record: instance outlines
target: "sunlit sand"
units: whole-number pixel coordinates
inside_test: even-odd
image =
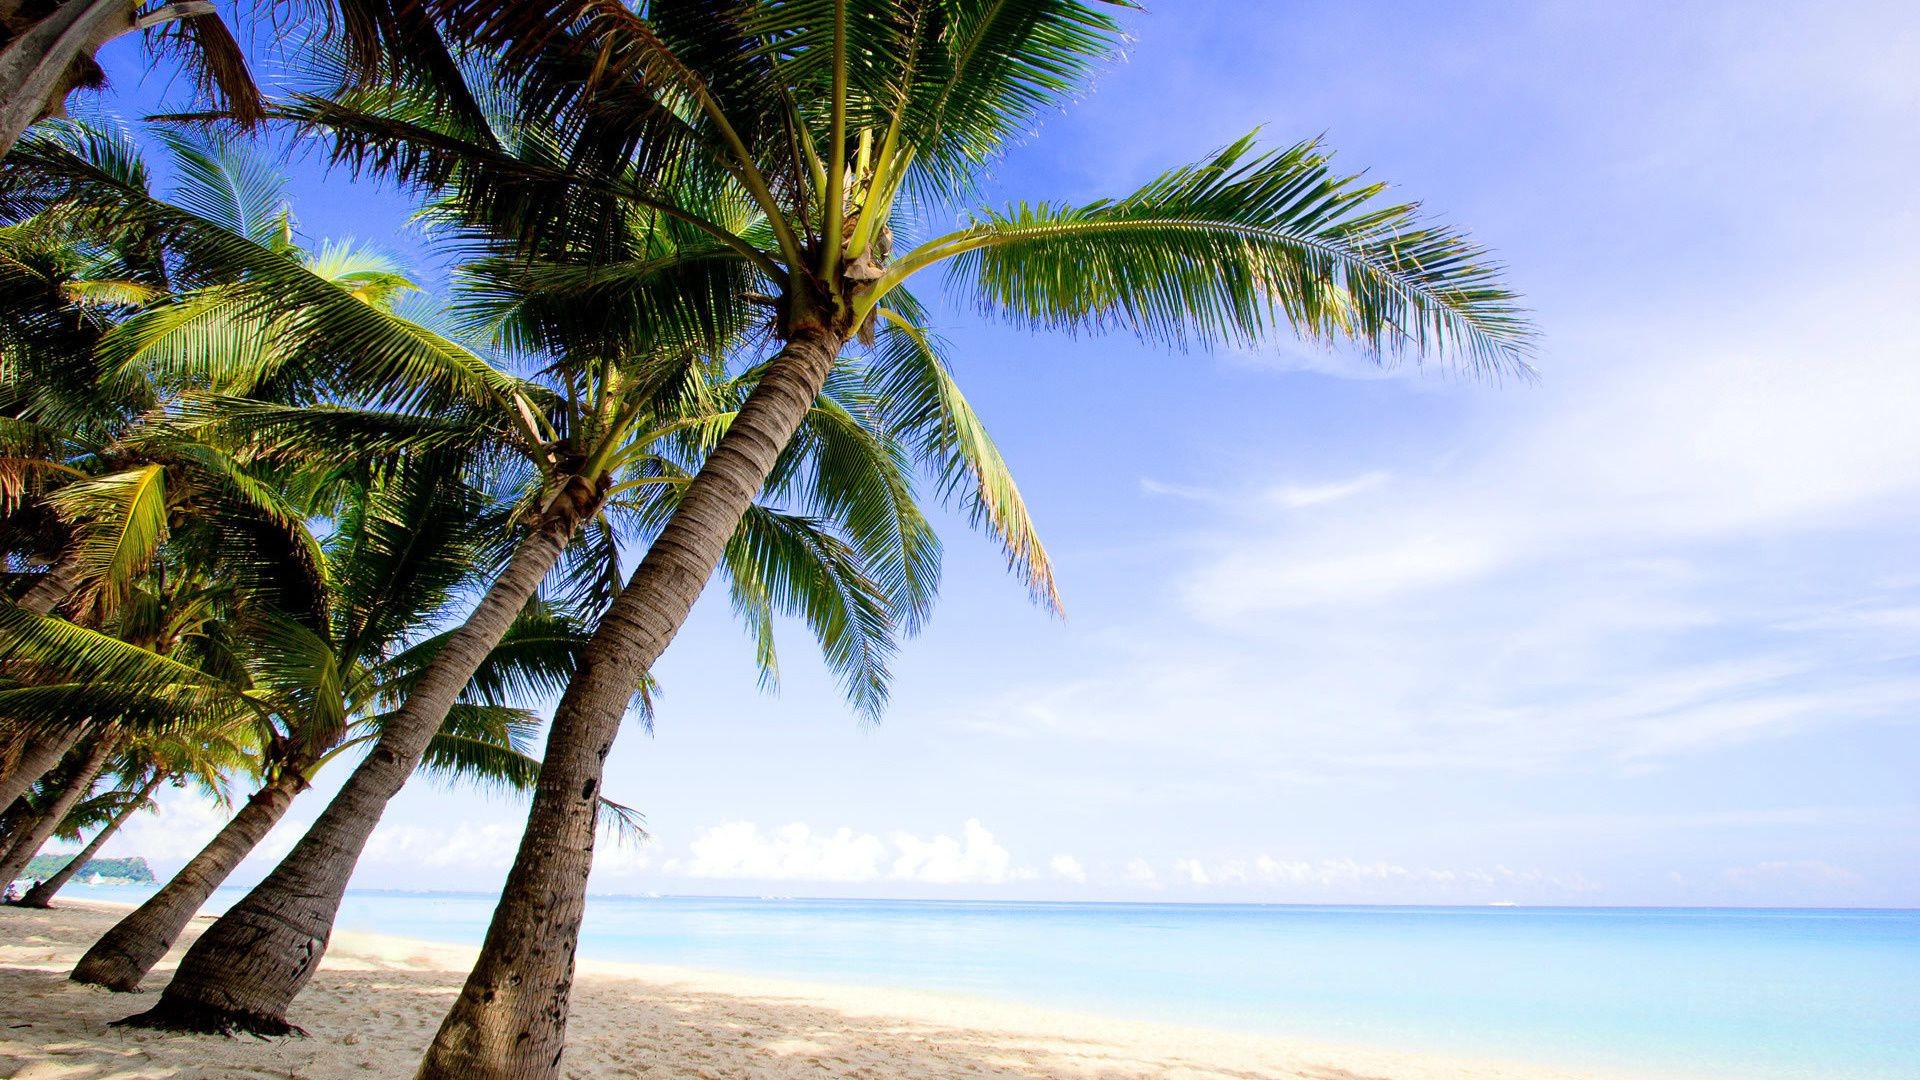
[[[680,969],[585,962],[576,986],[564,1072],[572,1077],[1170,1077],[1218,1080],[1602,1080],[1602,1074],[1530,1066],[1420,1057],[1122,1021],[938,993],[821,985]],[[0,909],[0,1073],[18,1080],[129,1080],[153,1077],[403,1077],[411,1074],[473,958],[471,949],[369,934],[341,932],[292,1016],[309,1037],[274,1040],[170,1035],[108,1026],[153,1000],[151,993],[116,995],[71,984],[64,975],[94,937],[111,925],[117,906],[76,901],[49,911]],[[201,919],[149,978],[149,990],[159,989],[205,919]]]

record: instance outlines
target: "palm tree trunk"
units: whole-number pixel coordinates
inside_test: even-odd
[[[599,505],[597,496],[580,512],[563,513],[527,535],[466,622],[450,637],[373,748],[301,840],[261,883],[203,933],[186,955],[158,1005],[145,1016],[172,1026],[180,1018],[197,1017],[202,1024],[260,1032],[286,1031],[288,1007],[313,974],[327,946],[339,904],[359,857],[392,797],[403,788],[450,709],[488,654],[496,647],[558,559],[579,523]]]
[[[434,1080],[541,1080],[557,1075],[564,1039],[577,939],[590,867],[604,761],[637,686],[680,628],[722,556],[724,547],[822,388],[845,339],[818,328],[803,328],[778,353],[697,475],[677,509],[595,631],[555,714],[523,839],[477,963],[416,1075]]]
[[[26,128],[41,117],[58,113],[70,88],[73,65],[82,58],[91,56],[104,42],[134,29],[135,4],[127,0],[65,0],[32,24],[0,50],[0,156],[10,150]]]
[[[66,816],[90,791],[95,780],[105,768],[121,741],[117,733],[109,732],[99,735],[75,764],[71,773],[63,778],[65,784],[35,821],[19,830],[20,834],[0,860],[0,887],[17,879],[38,851],[57,830]]]
[[[19,747],[10,750],[4,769],[0,769],[0,809],[9,807],[60,759],[84,734],[87,725],[76,725],[71,732],[51,737],[26,735]],[[56,561],[16,603],[19,607],[39,615],[48,615],[77,588],[82,577],[78,559],[71,556]],[[0,155],[4,154],[6,147],[0,145]]]
[[[80,559],[74,554],[69,554],[50,565],[47,571],[39,576],[33,585],[17,602],[19,607],[39,615],[48,615],[74,592],[82,581],[83,575]]]
[[[147,800],[165,779],[165,775],[157,772],[155,776],[90,840],[88,844],[54,875],[34,885],[17,904],[22,907],[46,909],[54,895],[80,871],[124,822],[146,805]]]
[[[0,779],[0,808],[9,807],[24,794],[45,774],[57,766],[66,753],[93,728],[90,723],[81,722],[59,732],[51,734],[40,733],[29,736],[12,769]]]
[[[70,976],[73,981],[131,992],[149,970],[164,956],[200,907],[284,815],[301,786],[298,770],[288,769],[262,787],[218,833],[160,891],[114,926],[85,953]]]

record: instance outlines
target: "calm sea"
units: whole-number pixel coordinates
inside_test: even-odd
[[[879,985],[939,989],[1131,1018],[1291,1036],[1319,1041],[1646,1073],[1751,1080],[1920,1080],[1920,912],[1859,910],[1412,908],[593,897],[580,948],[584,957]],[[481,895],[350,891],[339,922],[344,927],[463,944],[480,941],[494,901]],[[75,895],[137,900],[146,890],[74,887]],[[214,909],[238,897],[223,890]]]

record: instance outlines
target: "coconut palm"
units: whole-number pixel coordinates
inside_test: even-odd
[[[332,803],[278,867],[195,941],[154,1013],[186,1027],[282,1030],[290,1003],[311,975],[356,860],[472,661],[466,658],[494,641],[502,614],[515,609],[556,562],[570,562],[568,577],[596,585],[602,607],[621,586],[615,537],[624,521],[640,543],[650,540],[765,369],[753,362],[735,376],[721,373],[729,347],[765,321],[757,309],[733,302],[747,282],[736,265],[706,259],[700,236],[671,232],[644,218],[601,229],[588,220],[567,237],[549,236],[537,264],[490,254],[512,221],[463,218],[451,203],[435,213],[473,249],[462,275],[466,321],[512,351],[542,358],[519,423],[504,401],[468,403],[459,416],[424,417],[327,408],[290,411],[223,403],[224,419],[303,444],[342,437],[361,441],[341,452],[378,454],[420,439],[442,443],[484,440],[528,475],[529,502],[513,560],[450,639],[448,649]],[[893,626],[912,632],[925,615],[938,575],[938,545],[916,505],[906,462],[930,464],[943,489],[966,489],[995,513],[981,516],[1044,577],[1047,561],[1004,463],[962,395],[942,392],[916,416],[885,408],[871,372],[849,366],[820,394],[756,504],[740,520],[722,558],[737,611],[753,631],[764,680],[777,679],[772,618],[781,613],[807,621],[857,709],[875,716],[884,700]],[[487,126],[475,136],[534,169],[549,156],[560,133],[522,122]],[[416,88],[386,103],[413,116],[433,116],[446,137],[475,135],[465,113],[437,114]],[[945,377],[925,338],[903,341],[933,382]],[[880,584],[879,597],[847,587],[866,575]],[[464,94],[467,100],[497,97],[497,87]],[[548,276],[576,284],[555,291]],[[835,570],[852,558],[860,573]]]
[[[357,479],[325,545],[328,594],[320,612],[296,613],[253,603],[248,595],[221,595],[176,656],[137,650],[114,636],[19,612],[6,628],[10,650],[66,677],[0,693],[0,707],[16,715],[35,715],[102,701],[116,714],[189,716],[201,724],[250,720],[258,788],[229,822],[165,887],[101,938],[74,969],[75,980],[131,990],[211,893],[278,820],[319,769],[370,742],[411,683],[434,641],[410,642],[486,558],[491,532],[484,497],[434,461],[405,461]],[[535,718],[501,696],[557,683],[571,663],[572,624],[529,612],[521,619],[528,636],[502,644],[489,678],[444,722],[437,765],[501,780],[521,776]]]
[[[68,752],[60,767],[44,778],[38,806],[33,806],[26,819],[9,833],[4,853],[0,853],[0,882],[11,883],[23,874],[27,865],[44,844],[55,835],[70,814],[93,792],[95,784],[124,742],[125,736],[122,731],[110,728]]]
[[[475,50],[512,72],[522,116],[565,116],[551,166],[532,167],[482,140],[460,139],[351,100],[305,102],[292,112],[330,132],[342,157],[430,184],[463,170],[463,211],[477,218],[513,213],[520,247],[535,253],[553,230],[580,229],[583,215],[644,216],[705,237],[704,259],[738,263],[767,298],[777,344],[756,385],[597,629],[557,710],[526,833],[478,962],[422,1065],[423,1077],[543,1077],[557,1072],[604,759],[631,690],[676,634],[751,503],[849,346],[901,313],[893,302],[909,279],[938,265],[982,309],[1022,325],[1072,331],[1124,330],[1158,344],[1259,344],[1282,332],[1353,342],[1378,353],[1452,357],[1475,371],[1519,370],[1528,328],[1481,249],[1382,197],[1382,186],[1339,174],[1315,143],[1263,151],[1250,137],[1129,193],[1088,203],[1028,202],[975,211],[960,229],[922,231],[938,212],[972,203],[985,164],[1044,112],[1064,105],[1119,43],[1120,28],[1098,3],[1001,4],[984,0],[652,2],[635,9],[605,0],[504,5],[490,0],[446,0],[434,6]],[[745,230],[703,211],[720,201],[753,207]]]
[[[91,828],[93,837],[55,873],[35,883],[17,903],[22,907],[46,908],[56,895],[133,815],[153,807],[152,797],[161,786],[194,787],[217,806],[228,806],[226,780],[247,767],[247,753],[232,739],[233,730],[191,730],[135,735],[114,766],[117,782],[110,790],[87,798],[69,813],[54,837],[75,842]]]
[[[0,268],[36,286],[17,295],[45,297],[0,345],[11,349],[0,392],[11,414],[0,433],[10,454],[0,472],[10,557],[51,565],[33,578],[20,603],[30,610],[73,609],[76,596],[109,599],[183,520],[216,530],[213,543],[202,528],[203,550],[257,552],[264,545],[298,556],[304,532],[257,459],[246,462],[175,424],[184,394],[246,395],[254,404],[294,404],[338,397],[349,383],[406,390],[374,397],[438,409],[459,398],[512,395],[516,384],[467,351],[399,313],[398,302],[415,288],[393,266],[368,252],[328,244],[306,252],[295,245],[281,177],[263,157],[223,140],[162,134],[180,183],[168,199],[150,192],[147,170],[128,133],[110,126],[47,125],[21,145],[0,173],[0,210],[20,219],[18,249],[33,241],[67,254],[65,261],[0,260]],[[83,731],[69,724],[36,740],[9,765],[4,784],[29,784]],[[283,591],[295,578],[254,582]]]

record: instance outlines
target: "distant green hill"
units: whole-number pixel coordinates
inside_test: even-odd
[[[156,878],[144,858],[138,856],[125,858],[106,858],[90,860],[76,876],[76,881],[86,883],[92,881],[97,874],[100,883],[119,884],[156,884]],[[24,879],[40,880],[51,876],[60,870],[73,855],[69,854],[38,855],[32,858],[22,875]]]

